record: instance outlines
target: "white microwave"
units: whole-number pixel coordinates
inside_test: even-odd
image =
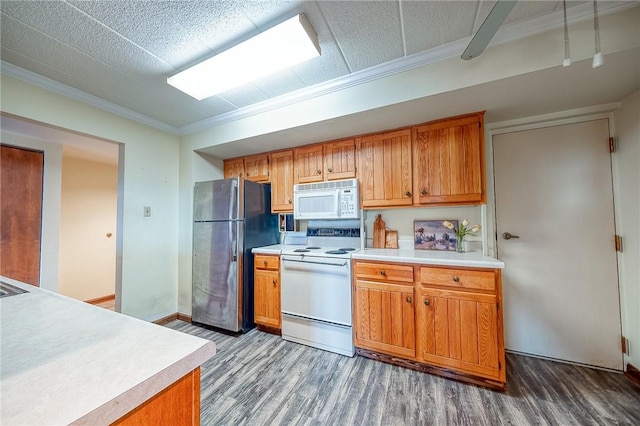
[[[305,184],[298,184],[294,185],[294,218],[298,220],[301,219],[356,219],[360,217],[358,179],[348,179],[325,182]]]

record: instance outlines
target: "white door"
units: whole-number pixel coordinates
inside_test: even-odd
[[[608,146],[608,119],[590,121],[498,135],[493,136],[497,243],[498,256],[506,265],[503,275],[505,347],[509,350],[607,368],[622,370],[623,366],[620,345],[621,327],[616,252],[614,244],[614,221],[611,164]]]

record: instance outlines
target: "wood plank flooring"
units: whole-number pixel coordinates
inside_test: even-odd
[[[359,357],[350,358],[286,341],[277,336],[253,330],[241,336],[230,336],[177,320],[165,326],[214,341],[217,346],[218,353],[201,368],[201,425],[483,425],[640,425],[640,386],[619,374],[507,353],[507,391],[502,393]]]

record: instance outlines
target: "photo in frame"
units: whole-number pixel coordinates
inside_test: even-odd
[[[414,220],[414,249],[449,251],[456,251],[456,236],[453,230],[447,228],[443,225],[444,220]],[[457,230],[458,227],[458,220],[447,220],[452,223]]]

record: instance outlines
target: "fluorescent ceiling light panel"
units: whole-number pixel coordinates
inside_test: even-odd
[[[201,100],[225,91],[242,85],[320,55],[320,50],[316,34],[311,25],[304,14],[300,14],[199,64],[185,70],[167,79],[167,83],[195,98]]]

